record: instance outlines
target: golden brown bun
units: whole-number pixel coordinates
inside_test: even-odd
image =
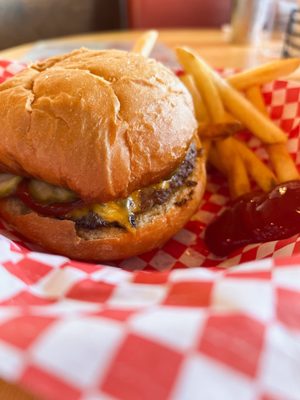
[[[0,215],[20,233],[32,241],[40,245],[49,251],[77,259],[100,261],[121,259],[137,255],[158,247],[164,243],[185,225],[197,209],[205,188],[206,177],[203,159],[199,157],[192,179],[197,181],[197,186],[178,191],[167,204],[154,208],[150,212],[143,214],[138,222],[138,227],[135,235],[118,228],[108,228],[93,230],[76,231],[74,222],[67,220],[60,220],[41,216],[34,212],[24,213],[20,201],[12,198],[0,200]],[[174,203],[184,198],[190,198],[185,204],[179,207]]]
[[[149,185],[158,181],[171,173],[183,158],[196,130],[196,124],[190,95],[177,77],[168,69],[156,61],[137,54],[114,50],[94,51],[82,49],[60,57],[55,57],[31,66],[0,85],[0,158],[3,169],[13,173],[36,177],[53,184],[69,188],[78,194],[83,199],[103,202],[113,199],[126,197],[135,190]]]

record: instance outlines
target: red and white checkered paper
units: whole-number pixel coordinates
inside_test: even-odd
[[[150,400],[234,399],[253,400],[300,400],[300,273],[299,236],[287,240],[248,246],[236,252],[225,260],[217,259],[208,252],[203,243],[202,229],[221,211],[228,200],[228,192],[224,179],[215,173],[210,175],[207,191],[199,211],[183,230],[160,249],[116,264],[125,268],[74,261],[64,257],[48,254],[25,242],[2,222],[0,236],[0,377],[31,391],[43,399],[56,400],[95,400],[99,399]],[[264,87],[264,95],[272,118],[284,128],[289,136],[289,148],[298,163],[300,108],[299,103],[300,87],[298,83],[278,81]],[[0,61],[0,74],[2,81],[22,68],[16,63]],[[244,133],[250,144],[262,158],[266,156],[256,139]],[[219,267],[234,266],[228,270]]]

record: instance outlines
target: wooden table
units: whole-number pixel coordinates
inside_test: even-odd
[[[196,48],[207,61],[216,67],[236,67],[241,68],[257,64],[265,60],[265,58],[258,49],[248,46],[244,46],[230,45],[226,39],[226,34],[220,30],[188,29],[190,30],[161,30],[159,40],[171,48],[180,45],[187,45]],[[56,39],[59,41],[70,42],[82,42],[83,46],[85,42],[98,41],[124,41],[133,40],[139,36],[142,31],[125,31],[121,32],[97,33],[71,36]],[[0,57],[17,60],[24,56],[32,48],[35,43],[31,43],[0,51]]]
[[[186,45],[196,48],[200,53],[209,63],[215,67],[233,67],[244,68],[267,61],[258,49],[248,46],[238,46],[228,44],[224,33],[219,30],[204,30],[192,29],[190,30],[164,30],[160,31],[159,40],[171,48],[180,45]],[[97,33],[65,37],[56,39],[59,41],[70,42],[82,42],[82,47],[86,42],[97,41],[124,41],[133,40],[138,37],[141,33],[140,31],[134,31],[126,32]],[[7,400],[33,400],[34,398],[14,386],[0,381],[0,399]],[[35,44],[31,43],[0,51],[0,58],[4,58],[17,60],[25,56]],[[293,76],[300,79],[300,72]]]
[[[228,46],[225,39],[225,34],[217,30],[203,30],[194,29],[190,30],[164,30],[160,31],[159,40],[165,44],[171,47],[179,45],[186,45],[195,47],[201,50],[201,54],[218,67],[224,65],[224,61],[230,67],[242,67],[256,60],[256,52],[248,48],[236,46]],[[81,35],[69,36],[56,39],[59,41],[69,42],[90,41],[123,41],[134,40],[140,35],[141,31],[126,31],[122,32],[96,33]],[[5,58],[13,59],[17,60],[24,56],[32,48],[35,43],[27,44],[0,51],[0,57]],[[221,50],[226,48],[226,60],[224,60],[224,52]]]

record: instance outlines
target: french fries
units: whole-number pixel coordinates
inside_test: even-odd
[[[249,88],[245,91],[245,94],[248,99],[260,112],[266,116],[268,116],[268,113],[265,105],[264,100],[261,93],[261,88],[258,86],[254,86]]]
[[[202,142],[202,146],[204,157],[207,161],[212,145],[212,142],[211,141],[207,139],[203,139]]]
[[[289,153],[287,148],[285,144],[272,144],[266,146],[270,161],[273,168],[278,179],[278,182],[281,183],[292,180],[296,180],[300,179],[298,170]],[[259,87],[255,86],[246,90],[246,96],[258,110],[264,114],[268,115],[262,95]]]
[[[217,84],[224,103],[231,113],[239,120],[257,137],[264,143],[284,143],[287,139],[285,133],[269,119],[258,111],[244,96],[235,90],[225,82],[219,76],[215,74],[215,80]]]
[[[239,153],[245,164],[247,170],[252,178],[263,191],[268,192],[277,184],[277,180],[274,174],[246,145],[239,140],[233,138],[234,146]]]
[[[251,87],[255,86],[259,86],[277,79],[281,77],[284,77],[289,75],[299,68],[300,64],[300,58],[290,58],[288,59],[283,59],[270,62],[262,65],[236,74],[228,78],[227,77],[227,82],[232,86],[239,90],[243,91]]]
[[[278,178],[279,183],[286,182],[292,180],[299,180],[300,178],[299,173],[296,166],[289,153],[285,145],[279,144],[274,144],[266,147],[269,157],[272,166]]]
[[[226,164],[224,165],[222,160],[218,153],[218,151],[215,145],[214,144],[210,146],[210,147],[208,155],[208,159],[209,163],[213,166],[222,174],[227,177],[228,173],[226,166]]]
[[[242,159],[237,152],[233,157],[232,164],[232,168],[231,172],[228,176],[228,180],[229,190],[233,199],[234,199],[243,195],[250,192],[250,184],[245,165]]]
[[[226,138],[224,137],[230,136],[236,133],[241,130],[243,126],[240,122],[236,120],[229,114],[225,112],[225,120],[221,123],[214,124],[210,122],[199,123],[198,132],[201,138],[202,137],[213,139]]]
[[[250,184],[248,176],[248,173],[261,189],[266,192],[270,191],[277,183],[277,179],[271,170],[242,142],[234,138],[228,138],[226,139],[215,142],[215,145],[211,147],[208,159],[210,163],[224,175],[227,176],[231,195],[234,198],[246,193],[250,192]]]
[[[216,137],[224,137],[234,134],[242,128],[242,124],[225,111],[225,110],[217,89],[212,79],[210,72],[195,60],[194,75],[186,74],[182,75],[181,79],[192,95],[194,103],[196,117],[199,122],[199,135],[211,138]]]
[[[138,38],[133,47],[131,51],[142,55],[145,57],[149,57],[150,54],[157,40],[158,36],[158,32],[155,30],[150,30]]]
[[[225,170],[228,180],[229,187],[230,193],[232,198],[236,198],[250,191],[250,184],[244,162],[239,153],[236,149],[234,145],[233,139],[230,137],[223,140],[217,141],[215,145],[220,167]]]
[[[234,198],[249,192],[251,188],[249,177],[265,192],[270,191],[276,184],[300,178],[298,170],[291,157],[286,146],[287,136],[269,117],[262,94],[260,86],[272,80],[291,74],[300,66],[300,58],[274,61],[269,63],[232,76],[225,80],[206,63],[194,50],[184,47],[178,47],[176,51],[177,57],[184,69],[186,74],[183,80],[192,94],[199,124],[198,131],[200,137],[204,142],[205,155],[209,162],[223,174],[227,177],[231,196]],[[275,173],[263,162],[257,156],[247,145],[240,140],[232,136],[244,126],[264,143],[270,162]],[[203,116],[206,107],[209,118]],[[201,102],[202,98],[204,106]]]
[[[232,87],[205,63],[194,51],[187,48],[177,48],[176,50],[177,56],[186,71],[194,76],[200,77],[199,71],[206,71],[206,76],[210,75],[215,85],[218,89],[221,98],[227,110],[255,135],[265,143],[284,143],[287,139],[285,133],[269,119],[258,111],[244,96]]]
[[[185,68],[187,72],[192,74],[196,85],[200,93],[204,103],[209,115],[210,119],[214,124],[223,123],[226,117],[224,107],[218,91],[215,85],[211,75],[207,69],[206,70],[196,57],[190,62],[193,64],[190,69]]]
[[[195,111],[196,118],[198,122],[207,123],[208,123],[209,120],[207,111],[200,94],[197,88],[193,77],[189,74],[184,74],[180,76],[180,78],[183,83],[189,91],[192,97]]]

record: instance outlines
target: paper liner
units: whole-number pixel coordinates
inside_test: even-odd
[[[199,211],[181,232],[160,249],[117,264],[129,270],[97,264],[77,262],[64,257],[47,254],[21,239],[2,224],[0,239],[0,377],[31,391],[42,399],[59,400],[105,400],[112,399],[139,400],[242,399],[300,399],[300,255],[293,255],[299,250],[299,237],[258,245],[247,246],[224,260],[218,259],[209,254],[203,243],[203,229],[223,208],[228,200],[227,184],[219,174],[215,173],[210,175],[207,191]],[[289,150],[299,165],[299,102],[300,84],[280,81],[264,86],[264,94],[271,117],[285,129],[289,137]],[[2,61],[0,65],[1,77],[7,77],[21,66]],[[265,154],[256,139],[245,133],[251,147],[264,158]],[[236,265],[229,269],[216,268],[232,265]]]

